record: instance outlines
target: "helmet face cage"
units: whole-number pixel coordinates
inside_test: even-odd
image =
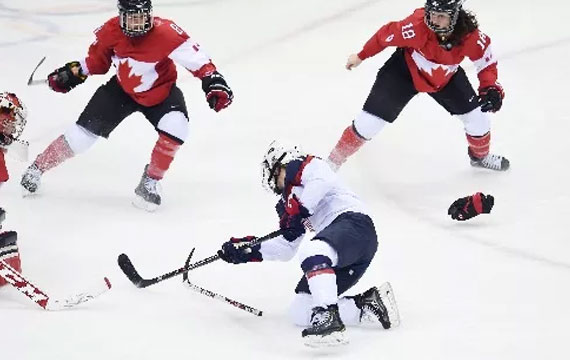
[[[463,0],[427,0],[425,6],[424,21],[430,30],[434,31],[437,35],[450,35],[453,31],[457,22],[458,16],[460,11],[462,7]],[[430,16],[431,12],[436,12],[447,13],[450,18],[450,23],[448,27],[444,28],[439,28],[431,21]]]
[[[150,0],[119,0],[118,3],[120,26],[124,34],[130,37],[136,37],[144,35],[152,28],[153,24],[152,5]]]
[[[299,158],[303,156],[299,148],[295,146],[291,148],[287,148],[275,141],[270,144],[261,164],[262,176],[262,187],[269,192],[280,195],[282,191],[277,185],[277,170],[291,161]]]
[[[26,124],[27,110],[25,106],[15,94],[7,92],[0,93],[0,133],[3,135],[4,143],[8,144],[19,137],[22,133]]]

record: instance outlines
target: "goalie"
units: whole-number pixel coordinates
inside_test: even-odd
[[[0,186],[9,180],[9,174],[5,162],[5,154],[9,146],[13,144],[20,136],[24,129],[26,123],[27,111],[21,100],[13,93],[7,92],[2,92],[0,95]]]

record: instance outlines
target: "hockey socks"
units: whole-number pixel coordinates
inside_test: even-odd
[[[333,166],[335,171],[352,155],[359,150],[366,141],[364,138],[357,133],[353,125],[351,125],[345,129],[336,145],[331,152],[328,158],[329,163]]]
[[[59,165],[68,159],[74,156],[74,152],[70,147],[65,138],[64,135],[61,135],[48,146],[36,159],[34,163],[41,173],[51,169]]]
[[[159,133],[159,137],[151,154],[151,160],[147,170],[147,175],[151,178],[158,180],[161,180],[172,162],[176,153],[180,147],[181,142],[170,137],[163,133]]]
[[[485,135],[481,136],[474,136],[467,134],[466,135],[469,146],[469,152],[470,156],[479,159],[483,158],[489,154],[491,134],[488,131]]]

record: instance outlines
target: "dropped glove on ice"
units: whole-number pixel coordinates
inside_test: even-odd
[[[225,108],[231,104],[233,100],[233,93],[223,77],[219,72],[215,71],[213,73],[202,78],[202,88],[206,95],[206,99],[211,109],[215,110],[217,112]]]
[[[260,244],[250,247],[251,241],[255,240],[256,236],[247,236],[241,238],[233,237],[222,245],[222,249],[218,251],[218,254],[222,260],[229,263],[238,264],[250,262],[259,262],[263,260],[260,250],[261,245]]]
[[[479,89],[479,103],[481,107],[481,112],[496,112],[500,110],[502,106],[502,101],[505,95],[503,89],[498,83],[494,85]]]
[[[57,69],[48,75],[48,86],[54,91],[62,93],[67,93],[78,85],[82,84],[86,80],[87,76],[83,75],[81,72],[81,67],[79,62],[75,61],[68,63],[64,66]],[[77,75],[74,74],[72,69],[76,67],[78,68]]]
[[[295,195],[291,195],[288,199],[286,205],[281,201],[276,205],[276,209],[279,215],[280,209],[277,208],[283,206],[284,210],[280,216],[280,227],[283,231],[283,237],[289,241],[294,241],[305,233],[305,227],[303,223],[304,219],[310,216],[309,212],[299,201]]]
[[[464,221],[483,213],[490,213],[494,203],[494,197],[491,195],[485,195],[479,192],[476,194],[461,198],[453,202],[448,210],[448,214],[455,220]]]

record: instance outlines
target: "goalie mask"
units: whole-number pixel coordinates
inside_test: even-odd
[[[10,145],[14,140],[19,138],[24,129],[26,123],[27,111],[25,106],[15,94],[7,92],[2,92],[0,95],[0,145]]]
[[[462,8],[462,4],[464,0],[427,0],[424,8],[425,8],[424,20],[427,26],[438,35],[450,35],[454,30],[460,12]],[[434,24],[430,18],[432,13],[444,13],[448,14],[450,18],[450,22],[448,26],[444,28],[441,28]]]
[[[262,186],[268,191],[280,195],[282,190],[278,188],[276,178],[278,174],[278,169],[283,167],[291,161],[302,157],[306,154],[303,154],[298,146],[287,147],[274,140],[270,145],[264,156],[261,166],[262,172]]]
[[[119,17],[120,27],[124,34],[130,37],[136,37],[144,35],[150,31],[153,25],[152,5],[151,0],[118,0]]]

